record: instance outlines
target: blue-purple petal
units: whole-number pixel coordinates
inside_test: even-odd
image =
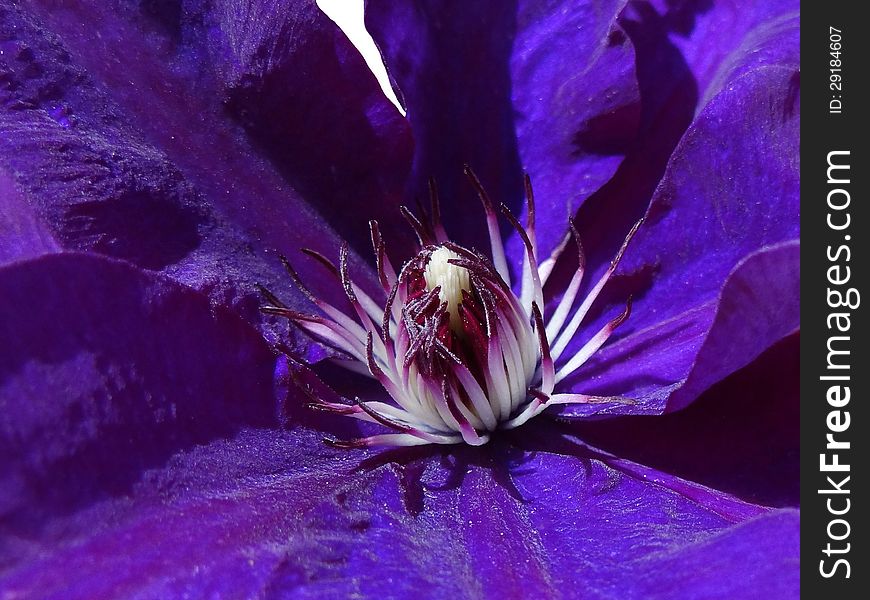
[[[367,2],[367,22],[407,107],[415,141],[415,155],[408,195],[424,195],[429,176],[439,181],[449,233],[463,242],[482,246],[482,222],[469,207],[478,204],[474,192],[461,173],[465,162],[475,170],[492,197],[518,211],[523,207],[522,171],[530,171],[537,192],[539,236],[544,253],[548,253],[566,234],[568,217],[581,202],[611,177],[634,140],[639,118],[638,93],[632,44],[616,22],[624,1],[572,2],[465,3],[458,5],[434,1],[418,3]],[[511,248],[516,256],[522,255],[520,243]]]
[[[685,407],[712,384],[749,363],[769,347],[799,328],[799,303],[800,267],[799,242],[793,241],[765,248],[742,260],[725,281],[720,295],[675,315],[663,316],[660,322],[633,330],[600,351],[576,376],[572,376],[567,384],[587,393],[624,396],[637,400],[633,403],[616,405],[605,414],[656,414]],[[559,411],[562,416],[585,416],[585,409],[568,406]],[[792,368],[783,368],[783,376],[796,376],[796,361]]]
[[[736,63],[744,62],[743,69],[751,64],[796,63],[799,59],[797,39],[798,34],[793,25],[799,18],[799,3],[795,0],[756,0],[742,1],[728,0],[705,3],[693,2],[689,0],[653,0],[650,4],[657,13],[658,18],[670,41],[682,54],[697,84],[702,104],[713,95]],[[779,43],[767,44],[765,40],[781,36]]]
[[[86,254],[51,254],[0,268],[0,295],[4,304],[0,316],[0,334],[6,342],[0,348],[0,461],[3,465],[0,503],[6,528],[37,526],[43,517],[65,513],[109,495],[126,493],[144,469],[160,465],[177,450],[230,434],[244,426],[277,424],[279,411],[273,393],[273,353],[257,331],[226,310],[212,308],[207,298],[166,278],[143,271],[121,261]]]
[[[604,303],[622,300],[633,292],[635,301],[631,318],[618,331],[617,340],[605,348],[569,385],[577,391],[613,393],[642,399],[639,412],[660,412],[671,395],[686,382],[704,345],[722,343],[710,331],[719,308],[725,320],[736,305],[724,303],[728,276],[735,278],[730,292],[743,296],[734,302],[756,302],[768,312],[734,324],[728,333],[742,342],[729,350],[730,360],[716,365],[708,361],[691,377],[698,383],[675,398],[672,408],[683,406],[713,381],[742,366],[797,326],[796,251],[777,245],[799,236],[799,112],[796,63],[775,63],[740,71],[735,62],[728,83],[706,104],[677,147],[649,209],[647,219],[626,253],[618,275]],[[756,285],[753,300],[736,291],[742,285]],[[764,274],[752,275],[752,261],[765,262]],[[749,46],[744,63],[754,63],[757,46]],[[738,272],[744,269],[743,276],[762,279],[740,283]],[[748,335],[762,326],[764,335],[756,339]],[[600,325],[610,314],[605,310],[596,319]],[[765,253],[777,253],[779,258],[763,259]],[[759,306],[741,306],[741,310],[754,311]],[[789,31],[794,33],[796,23],[789,24]],[[748,323],[745,336],[739,329]]]
[[[43,224],[64,249],[94,252],[125,259],[150,270],[159,270],[188,285],[207,292],[216,304],[231,306],[251,321],[259,325],[257,283],[266,285],[291,304],[303,305],[273,252],[278,249],[298,262],[301,272],[322,274],[321,267],[299,260],[298,248],[310,246],[334,258],[341,239],[308,201],[301,198],[289,173],[224,106],[228,92],[217,84],[204,47],[183,46],[173,32],[140,13],[95,2],[68,4],[40,3],[3,9],[4,59],[12,81],[1,117],[7,135],[0,139],[0,161],[14,176],[13,184],[31,204],[33,217]],[[283,42],[293,41],[304,50],[308,37],[333,40],[341,56],[353,57],[334,25],[312,6],[290,14],[281,32]],[[329,81],[372,79],[359,56],[323,76]],[[346,113],[361,122],[360,128],[378,129],[358,113],[369,111],[375,121],[381,109],[359,107]],[[351,255],[357,277],[373,282],[372,269]],[[325,137],[294,140],[312,154],[320,141],[330,147]],[[359,229],[357,240],[368,236],[364,219],[350,218],[346,221]],[[292,17],[305,20],[307,14],[318,27],[292,27]],[[395,152],[384,150],[384,157],[402,155],[401,142],[388,141]],[[298,102],[314,103],[304,88],[296,88]],[[327,286],[319,292],[334,297],[342,296],[338,286]],[[347,178],[336,175],[335,184],[347,186]],[[391,178],[381,173],[382,184],[389,186]],[[309,55],[297,48],[297,61]],[[329,121],[330,108],[324,108],[322,118]],[[361,192],[388,197],[365,188]],[[314,63],[324,57],[311,53]],[[343,201],[346,210],[357,204]],[[184,23],[200,21],[182,16]],[[254,103],[253,91],[245,98]]]
[[[691,484],[625,462],[610,466],[577,441],[547,434],[536,451],[528,454],[504,444],[446,454],[437,450],[395,451],[389,454],[341,453],[317,445],[318,435],[300,428],[290,433],[246,429],[229,438],[178,453],[162,468],[145,473],[126,497],[115,497],[71,515],[57,516],[40,532],[10,537],[7,547],[15,552],[0,583],[5,590],[22,594],[38,591],[43,597],[94,598],[125,596],[250,596],[258,593],[308,598],[405,596],[413,593],[464,598],[499,595],[510,598],[571,593],[596,598],[639,598],[657,578],[664,585],[688,571],[673,571],[671,558],[678,556],[719,561],[715,581],[742,595],[775,584],[770,564],[778,565],[776,576],[790,581],[796,575],[796,544],[777,543],[763,562],[721,550],[722,539],[735,540],[734,548],[763,541],[758,537],[779,530],[763,510]],[[707,578],[684,582],[690,591],[712,585]],[[754,515],[745,525],[731,525]]]
[[[518,6],[517,31],[511,62],[512,91],[518,152],[522,168],[532,176],[537,205],[536,226],[540,252],[546,257],[567,233],[567,221],[581,203],[609,180],[636,142],[641,115],[640,99],[635,70],[635,48],[617,20],[626,3],[620,1],[600,2],[573,2],[527,2]],[[521,248],[513,248],[521,256]]]
[[[59,246],[43,223],[36,217],[25,194],[19,189],[10,175],[4,168],[0,167],[0,203],[4,207],[0,214],[0,265],[20,259],[28,258],[59,250]]]
[[[792,376],[799,359],[800,335],[793,335],[775,345],[750,364],[711,387],[686,409],[668,415],[623,417],[619,419],[571,420],[570,430],[583,439],[618,456],[642,462],[655,468],[767,506],[797,506],[799,502],[799,381]]]
[[[753,600],[759,598],[796,599],[800,597],[800,516],[798,510],[777,511],[723,531],[706,541],[671,549],[628,566],[624,576],[633,582],[633,596],[646,599],[693,598],[727,598],[731,600]]]

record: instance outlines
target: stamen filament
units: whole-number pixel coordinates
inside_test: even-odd
[[[643,220],[641,218],[633,227],[625,239],[616,256],[613,260],[608,268],[584,300],[565,329],[559,335],[554,344],[552,349],[554,360],[558,360],[565,348],[571,340],[588,312],[591,306],[617,268],[627,247]]]
[[[492,258],[497,272],[506,284],[510,286],[510,276],[505,255],[504,247],[498,223],[497,215],[494,209],[493,204],[487,193],[476,176],[468,165],[465,165],[464,172],[467,177],[475,189],[483,205],[486,215],[487,227],[491,245]]]
[[[556,384],[572,373],[586,362],[607,340],[612,334],[615,329],[630,315],[631,309],[631,298],[629,298],[625,310],[619,315],[608,323],[594,336],[564,365],[560,369],[556,375]]]
[[[385,292],[389,293],[389,291],[396,283],[397,277],[396,272],[386,254],[385,246],[379,230],[379,226],[376,220],[371,220],[369,223],[371,237],[376,260],[376,269],[378,273],[381,284]]]
[[[528,235],[524,229],[506,206],[502,203],[501,208],[503,214],[517,232],[525,246],[526,252],[523,264],[523,278],[521,296],[521,304],[526,310],[527,315],[531,315],[531,303],[536,302],[539,306],[543,304],[543,299],[542,288],[537,266],[537,261],[534,247]]]
[[[579,290],[583,280],[585,272],[585,254],[577,231],[572,220],[569,222],[571,231],[571,235],[575,240],[577,246],[578,256],[578,266],[573,276],[554,313],[547,324],[546,332],[548,339],[554,339],[562,327]]]

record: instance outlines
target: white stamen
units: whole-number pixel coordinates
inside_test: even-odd
[[[517,427],[555,404],[630,404],[625,398],[554,392],[555,386],[582,366],[630,314],[631,303],[566,360],[563,356],[596,298],[615,271],[640,222],[631,229],[610,266],[568,319],[580,292],[583,276],[582,249],[577,271],[548,323],[542,318],[542,285],[565,243],[539,266],[532,219],[525,230],[506,209],[505,214],[526,243],[520,294],[511,288],[495,209],[476,177],[466,170],[486,209],[494,265],[460,249],[460,253],[443,246],[422,248],[419,255],[405,264],[398,276],[390,264],[376,223],[372,223],[372,239],[387,303],[383,308],[348,277],[346,244],[341,249],[339,274],[357,319],[308,292],[290,265],[289,273],[325,316],[303,315],[283,305],[264,307],[264,312],[287,317],[315,337],[359,362],[341,359],[339,364],[374,377],[383,387],[394,403],[317,401],[316,408],[385,426],[398,433],[371,436],[355,440],[330,442],[337,447],[354,448],[380,445],[457,444],[486,444],[492,431]],[[446,309],[452,336],[440,327]],[[533,213],[531,186],[526,179],[529,214]],[[460,305],[467,300],[466,322],[461,318]],[[432,292],[438,288],[439,307],[434,306]],[[471,265],[472,272],[456,263]],[[428,293],[421,298],[423,284]]]
[[[445,247],[440,247],[431,253],[425,269],[424,276],[428,291],[440,286],[439,295],[440,302],[446,302],[450,318],[451,328],[455,331],[461,331],[461,319],[458,308],[462,300],[462,290],[470,290],[469,273],[467,269],[450,263],[450,260],[460,259],[459,255]]]

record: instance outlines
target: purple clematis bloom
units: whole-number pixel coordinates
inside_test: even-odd
[[[366,18],[409,116],[397,113],[346,38],[311,2],[287,0],[0,0],[0,589],[3,597],[92,598],[426,597],[789,598],[798,595],[797,431],[799,66],[797,1],[728,0],[419,2],[368,1]],[[326,403],[389,401],[381,386],[334,365],[335,354],[286,321],[262,314],[262,285],[295,314],[312,308],[280,264],[286,254],[315,297],[352,313],[340,281],[298,249],[337,259],[358,290],[383,303],[379,272],[367,256],[369,218],[377,220],[397,266],[415,254],[397,206],[427,194],[430,177],[439,184],[443,225],[458,247],[489,252],[486,219],[462,170],[471,164],[488,194],[528,223],[522,173],[534,180],[536,245],[541,258],[556,254],[529,326],[537,333],[554,316],[579,266],[572,242],[560,253],[572,219],[585,251],[584,298],[608,270],[635,221],[645,219],[576,333],[559,350],[567,358],[575,355],[632,300],[632,313],[589,360],[560,379],[559,393],[628,398],[630,402],[564,404],[478,445],[340,449],[322,443],[382,434],[384,427],[306,408],[310,394]],[[504,227],[505,267],[516,281],[528,253],[522,234]]]

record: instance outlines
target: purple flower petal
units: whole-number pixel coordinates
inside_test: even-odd
[[[702,98],[710,98],[734,66],[735,59],[739,62],[749,57],[749,64],[742,64],[743,69],[755,65],[790,62],[797,63],[799,58],[797,42],[797,32],[793,26],[799,18],[799,3],[795,0],[760,0],[740,1],[729,0],[705,3],[700,3],[683,0],[654,0],[650,3],[658,13],[671,41],[684,57],[696,81]],[[783,43],[790,37],[789,43],[761,44],[767,37],[783,35]]]
[[[268,587],[281,565],[302,567],[296,552],[328,570],[330,554],[326,532],[308,542],[300,530],[316,526],[316,516],[308,512],[334,497],[347,483],[335,474],[344,472],[342,460],[325,461],[317,437],[308,434],[307,442],[275,430],[244,430],[231,441],[219,440],[176,454],[161,470],[137,471],[129,488],[71,514],[54,513],[52,521],[17,521],[5,537],[2,562],[7,567],[0,585],[4,591],[37,592],[44,597],[87,598],[127,597],[138,594],[156,597],[200,596],[249,597]]]
[[[696,357],[693,369],[683,386],[672,395],[668,402],[667,411],[677,410],[687,405],[705,389],[734,370],[749,363],[764,349],[789,334],[799,329],[800,321],[800,247],[798,242],[787,242],[750,256],[738,265],[734,276],[727,281],[724,293],[720,298],[716,316]],[[782,369],[782,373],[795,373],[794,369]],[[779,297],[773,297],[769,290],[779,292]],[[798,365],[796,360],[791,367]]]
[[[337,453],[317,444],[317,435],[301,428],[291,433],[245,429],[230,440],[220,440],[176,454],[163,468],[145,473],[126,497],[117,497],[45,523],[23,525],[7,539],[2,589],[25,595],[31,592],[75,598],[142,596],[292,594],[296,597],[378,597],[416,593],[458,597],[554,593],[559,589],[600,598],[630,597],[633,590],[687,573],[673,568],[674,556],[715,559],[723,566],[715,578],[735,585],[735,593],[749,593],[740,582],[761,591],[796,573],[796,543],[774,547],[765,562],[721,551],[722,539],[731,539],[737,549],[779,529],[776,516],[757,519],[735,528],[730,524],[737,508],[741,520],[760,511],[709,490],[646,470],[635,474],[624,460],[618,467],[607,466],[574,441],[543,436],[537,453],[524,454],[501,444],[452,454],[417,449],[371,456],[359,464],[362,453]],[[713,499],[716,511],[703,506]]]
[[[256,306],[262,301],[253,284],[265,284],[290,303],[301,302],[276,258],[266,253],[275,248],[295,258],[299,247],[308,246],[334,257],[340,244],[338,236],[287,183],[281,167],[270,162],[237,122],[228,118],[224,103],[228,95],[216,86],[202,56],[177,44],[161,26],[134,12],[118,11],[102,2],[65,4],[61,8],[50,2],[4,9],[2,14],[3,56],[11,82],[0,118],[8,135],[0,139],[0,160],[15,177],[14,184],[33,204],[33,212],[65,249],[92,251],[127,260],[149,269],[160,270],[189,285],[208,292],[217,304],[232,305],[254,323],[259,322]],[[304,46],[305,34],[338,36],[332,23],[317,12],[319,28],[288,27],[282,34]],[[372,77],[359,59],[345,73],[338,67],[324,76],[329,81]],[[354,259],[361,279],[373,281],[373,270]],[[313,154],[317,139],[295,140]],[[320,274],[320,266],[302,263],[301,270]],[[320,292],[341,297],[338,286]],[[367,236],[364,220],[351,220]],[[380,111],[370,107],[375,122]],[[338,47],[348,46],[342,37]],[[293,56],[309,56],[300,50]],[[358,116],[362,108],[348,112]]]
[[[523,193],[521,176],[524,169],[531,172],[539,201],[538,212],[541,245],[546,255],[567,232],[567,220],[579,203],[610,178],[633,141],[638,122],[638,94],[632,45],[615,21],[625,2],[615,0],[606,2],[501,3],[496,6],[431,2],[416,5],[368,1],[367,22],[406,103],[417,147],[409,193],[423,195],[428,177],[436,177],[441,190],[449,232],[461,241],[481,240],[481,223],[468,218],[468,207],[477,204],[474,192],[462,176],[462,164],[469,163],[494,199],[520,209]]]
[[[742,261],[743,275],[733,274],[735,286],[728,293],[738,293],[739,285],[753,285],[771,321],[762,325],[756,317],[745,331],[741,321],[729,330],[729,349],[728,360],[715,364],[708,360],[691,378],[695,381],[668,408],[683,406],[717,379],[746,364],[768,346],[797,327],[796,251],[783,248],[759,251],[779,253],[779,258],[744,258],[758,250],[798,236],[798,167],[799,111],[795,65],[778,63],[741,70],[734,61],[733,77],[703,109],[676,149],[647,215],[647,220],[630,246],[620,266],[622,284],[612,284],[610,300],[623,302],[626,294],[635,293],[633,315],[618,331],[620,338],[604,348],[574,380],[571,390],[589,393],[611,393],[643,399],[639,412],[661,412],[668,398],[689,377],[703,345],[716,352],[725,344],[710,332],[717,306],[725,301],[723,280]],[[763,279],[756,279],[750,261],[765,262]],[[742,64],[753,64],[759,47],[751,45]],[[597,319],[598,327],[610,316],[606,310]],[[782,42],[781,31],[767,41]],[[758,308],[747,305],[741,315]],[[755,338],[745,334],[760,332],[765,335]],[[795,30],[795,23],[789,24],[789,37]],[[721,311],[733,309],[726,304],[721,304]]]
[[[619,24],[628,34],[636,50],[637,76],[641,98],[641,120],[636,142],[613,177],[584,203],[576,218],[591,264],[608,260],[620,243],[625,233],[645,212],[671,155],[680,139],[697,115],[722,88],[740,75],[764,65],[791,66],[797,73],[799,45],[798,18],[792,2],[702,3],[667,0],[660,14],[652,4],[644,2],[629,3],[619,20]],[[696,19],[716,19],[716,25],[690,35]],[[700,62],[711,72],[708,80],[698,71]],[[793,97],[797,90],[796,84],[791,90]]]
[[[519,157],[523,170],[531,173],[538,205],[536,226],[541,254],[545,256],[561,241],[567,231],[567,220],[582,202],[610,179],[635,141],[640,119],[640,100],[635,71],[634,46],[616,21],[626,3],[612,2],[560,2],[542,6],[536,2],[525,3],[518,8],[517,31],[511,63],[512,92]]]
[[[300,211],[309,212],[296,193],[325,213],[344,235],[367,246],[367,218],[397,218],[394,207],[409,166],[411,147],[407,123],[383,95],[373,75],[341,31],[317,7],[314,0],[299,2],[257,0],[240,4],[185,3],[180,7],[171,3],[136,3],[126,10],[97,1],[69,4],[60,9],[48,1],[40,14],[92,76],[104,84],[134,122],[235,221],[258,230],[270,244],[281,248],[281,237],[299,238]],[[347,214],[359,208],[365,213]]]
[[[660,322],[638,327],[612,344],[604,347],[569,384],[579,392],[607,395],[616,394],[636,399],[637,403],[616,405],[604,414],[655,414],[684,407],[715,382],[750,362],[767,348],[799,328],[799,242],[788,242],[760,250],[742,261],[726,280],[719,297],[687,307],[678,315],[664,315]],[[561,416],[586,416],[569,405],[560,411]],[[672,308],[669,306],[644,320],[648,322]],[[680,300],[671,300],[672,304],[679,304]]]
[[[178,449],[230,434],[243,426],[276,424],[278,412],[273,393],[274,356],[258,332],[225,310],[212,310],[206,297],[167,279],[104,257],[79,254],[54,254],[0,268],[0,335],[5,342],[0,349],[0,461],[3,465],[0,504],[7,526],[30,524],[43,513],[60,514],[109,494],[125,494],[143,469],[158,465]]]
[[[796,599],[800,596],[799,544],[800,540],[800,518],[797,510],[782,510],[755,519],[727,530],[703,542],[669,550],[629,566],[624,576],[637,584],[635,592],[638,598],[661,599],[673,598],[677,589],[680,596],[690,598],[725,598],[736,600],[753,600],[759,598]]]
[[[314,1],[258,0],[251,2],[201,6],[202,13],[187,8],[181,16],[182,38],[202,40],[185,51],[196,51],[186,68],[194,71],[203,69],[202,59],[214,73],[216,93],[235,119],[306,202],[316,207],[325,220],[362,249],[370,248],[367,220],[378,219],[384,227],[403,224],[398,209],[414,149],[409,124],[386,98],[358,52],[333,22],[322,14]]]
[[[0,205],[4,206],[0,214],[0,265],[19,259],[32,257],[59,250],[59,246],[45,226],[34,214],[30,207],[30,202],[17,186],[8,172],[0,166]]]
[[[775,345],[750,364],[710,388],[685,410],[655,417],[642,416],[592,421],[571,421],[570,428],[577,436],[615,455],[642,462],[663,471],[733,494],[750,501],[771,506],[797,506],[799,502],[799,383],[797,377],[782,375],[794,373],[799,357],[799,335],[793,335]]]

